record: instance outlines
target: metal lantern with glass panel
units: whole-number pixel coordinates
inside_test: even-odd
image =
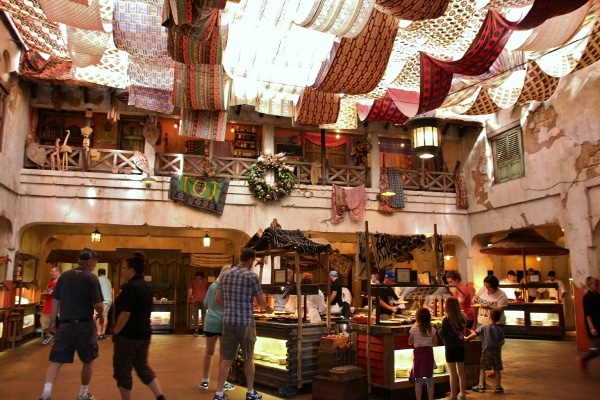
[[[433,158],[439,149],[441,141],[440,129],[445,123],[444,121],[438,118],[430,117],[424,117],[411,120],[405,126],[412,131],[413,143],[413,149],[415,153],[419,158],[424,159]]]

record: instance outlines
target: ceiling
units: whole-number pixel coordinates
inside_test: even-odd
[[[595,63],[599,56],[598,0],[251,0],[0,0],[0,9],[6,12],[24,49],[19,72],[24,78],[71,85],[102,86],[128,91],[128,104],[147,110],[169,114],[181,107],[184,117],[224,119],[231,105],[252,105],[260,113],[293,118],[295,125],[319,126],[324,129],[356,129],[358,122],[382,121],[401,125],[414,116],[482,115],[529,102],[547,100],[553,93],[562,77]]]

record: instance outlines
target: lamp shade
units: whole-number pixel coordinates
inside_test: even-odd
[[[101,241],[102,233],[99,231],[97,227],[94,228],[96,229],[92,232],[91,237],[91,242],[96,243],[102,242]]]
[[[206,247],[210,247],[211,241],[211,239],[207,232],[203,238],[203,246]]]
[[[409,121],[405,126],[412,131],[413,145],[413,149],[416,155],[420,158],[428,159],[433,157],[438,150],[441,142],[440,128],[444,125],[444,121],[440,119],[432,117],[425,117]]]
[[[455,257],[456,252],[456,248],[454,244],[453,243],[449,243],[444,246],[444,257],[448,260],[454,257]]]

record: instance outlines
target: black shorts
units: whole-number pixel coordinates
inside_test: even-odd
[[[216,336],[221,337],[222,335],[222,333],[221,332],[217,333],[214,332],[204,331],[204,335],[207,337],[212,337]]]
[[[450,363],[463,362],[465,361],[465,348],[463,347],[449,347],[451,348],[446,347],[445,350],[445,354],[446,362]]]
[[[98,348],[95,322],[91,319],[85,322],[64,323],[60,323],[56,333],[53,346],[50,352],[49,361],[57,363],[73,363],[75,351],[83,363],[90,363],[98,357]]]

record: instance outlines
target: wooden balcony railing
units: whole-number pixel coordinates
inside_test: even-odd
[[[168,153],[155,153],[154,176],[168,176],[172,174],[178,174],[203,177],[209,174],[216,177],[225,177],[235,180],[247,180],[247,172],[255,160],[246,158],[228,157],[215,157],[208,163],[204,156]],[[68,169],[74,171],[141,174],[143,173],[136,165],[133,158],[135,152],[126,150],[110,150],[96,149],[100,156],[92,161],[82,148],[73,148],[73,152],[68,154],[67,161]],[[423,190],[439,192],[454,192],[454,175],[450,173],[412,170],[400,170],[403,177],[403,185],[405,190]],[[342,165],[325,165],[319,184],[328,186],[334,184],[344,186],[358,186],[362,184],[370,188],[370,172],[368,168],[360,166]],[[311,171],[314,167],[311,162],[291,162],[286,163],[295,167],[294,173],[297,184],[311,184]],[[44,169],[50,169],[49,155],[54,151],[54,146],[43,146],[47,155]],[[24,168],[41,168],[24,156]]]

